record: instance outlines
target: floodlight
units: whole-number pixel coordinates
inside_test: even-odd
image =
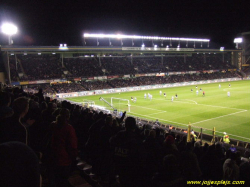
[[[241,38],[235,38],[234,41],[234,43],[242,43],[243,41],[243,39]]]
[[[138,39],[155,40],[165,40],[182,41],[193,41],[208,42],[211,40],[209,39],[205,39],[187,38],[181,38],[173,37],[175,38],[167,37],[149,36],[130,35],[112,34],[94,34],[84,33],[84,38],[103,38],[120,39]]]
[[[67,44],[60,44],[59,46],[59,50],[68,50]]]
[[[10,36],[16,34],[17,32],[17,27],[15,25],[8,23],[4,23],[6,24],[3,24],[1,28],[3,33]]]

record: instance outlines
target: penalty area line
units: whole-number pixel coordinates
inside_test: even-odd
[[[196,124],[208,121],[221,118],[224,117],[237,114],[238,113],[246,112],[248,110],[243,110],[245,111],[241,111],[229,114],[220,116],[213,118],[208,119],[197,122],[191,124]]]
[[[156,118],[161,121],[167,121],[165,122],[175,123],[172,125],[177,124],[185,126],[189,126],[186,124],[176,122],[163,119],[162,119],[155,117]],[[144,115],[132,112],[129,112],[129,113],[138,115],[139,116],[144,116],[149,118],[153,118],[153,117],[148,115]]]
[[[161,111],[163,112],[153,113],[148,116],[153,115],[163,113],[167,112],[165,111]]]

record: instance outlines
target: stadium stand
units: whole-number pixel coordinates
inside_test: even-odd
[[[36,181],[34,177],[35,186],[39,180],[37,176],[42,175],[44,187],[57,183],[61,186],[67,186],[69,182],[71,186],[83,185],[86,186],[128,186],[133,187],[144,186],[148,187],[169,186],[187,186],[187,181],[196,180],[210,180],[214,181],[229,180],[236,180],[245,181],[245,185],[249,185],[249,150],[245,149],[245,153],[241,155],[239,147],[235,146],[236,152],[231,150],[228,146],[219,141],[212,145],[202,144],[199,140],[186,143],[186,134],[173,129],[153,126],[147,122],[137,121],[132,117],[127,117],[125,112],[122,117],[113,115],[97,110],[91,110],[66,101],[59,101],[44,97],[42,92],[36,93],[28,93],[23,90],[16,87],[11,87],[3,86],[1,92],[0,104],[1,110],[13,110],[15,114],[11,115],[1,116],[0,131],[0,137],[1,149],[5,147],[7,142],[1,137],[8,137],[8,141],[25,141],[26,146],[15,144],[15,146],[23,150],[30,155],[37,155],[32,157],[33,161],[27,162],[29,166],[33,164],[37,168],[40,163],[40,171],[35,169]],[[29,102],[29,107],[24,108],[20,100],[24,100]],[[70,144],[65,144],[65,137],[73,137]],[[0,163],[1,173],[4,168],[4,161],[2,158]],[[15,129],[6,128],[10,121]],[[15,136],[8,136],[7,131],[15,132]],[[16,164],[15,160],[8,159],[8,162]],[[16,172],[14,178],[18,178],[20,173]],[[17,128],[22,129],[21,133],[17,133]],[[0,175],[0,181],[3,181],[3,175]],[[2,102],[7,97],[9,102]],[[25,134],[26,139],[22,140]],[[16,120],[17,115],[20,120]],[[61,136],[62,132],[66,136]],[[69,180],[59,180],[63,178]],[[36,99],[39,95],[40,99]]]
[[[17,57],[23,69],[24,76],[19,78],[22,80],[42,80],[47,79],[62,78],[63,76],[63,70],[60,63],[59,58],[58,56],[52,55],[34,55],[28,54],[30,55],[18,55]]]

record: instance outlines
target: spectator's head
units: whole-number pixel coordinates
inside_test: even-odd
[[[47,109],[47,104],[44,100],[41,104],[41,110],[43,110]]]
[[[172,154],[168,154],[170,155],[166,155],[163,160],[163,165],[166,171],[167,170],[170,172],[176,169],[178,165],[178,163],[177,158]]]
[[[164,144],[169,145],[175,144],[174,143],[174,137],[172,135],[168,135],[165,140],[164,143]]]
[[[136,127],[136,122],[135,118],[131,117],[127,117],[125,121],[125,127],[126,131],[135,131]]]
[[[68,109],[62,108],[60,112],[60,116],[61,114],[65,119],[69,120],[70,116],[70,113]]]
[[[27,98],[21,97],[19,98],[18,98],[14,100],[12,108],[13,108],[14,112],[14,114],[22,118],[23,117],[26,115],[29,109],[29,100]]]
[[[0,106],[9,106],[11,102],[11,97],[10,93],[6,92],[0,92]]]
[[[112,126],[113,122],[113,118],[111,116],[107,116],[105,122],[106,120],[106,124],[110,126]]]
[[[48,104],[48,109],[51,110],[53,109],[53,104],[54,103],[50,102]]]
[[[149,136],[150,132],[150,130],[149,129],[145,129],[144,132],[144,136],[147,137]]]
[[[41,186],[40,184],[39,161],[36,155],[31,148],[20,142],[8,142],[0,145],[0,185],[6,187],[37,187]]]
[[[155,138],[156,137],[156,133],[155,130],[151,130],[149,135],[151,138]]]

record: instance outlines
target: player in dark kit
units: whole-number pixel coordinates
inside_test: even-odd
[[[205,96],[205,91],[203,91],[203,96]]]

